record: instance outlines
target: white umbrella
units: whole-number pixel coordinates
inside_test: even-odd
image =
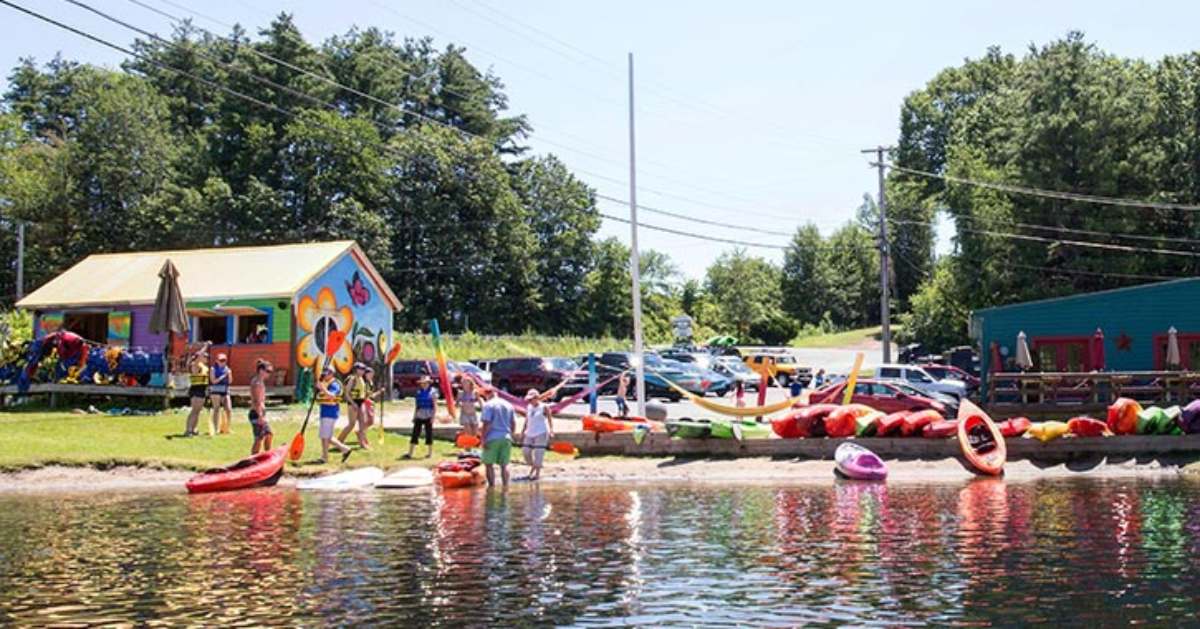
[[[1166,357],[1165,361],[1166,365],[1169,369],[1178,369],[1181,363],[1179,346],[1176,328],[1173,326],[1168,329],[1168,337]]]
[[[1015,360],[1016,366],[1023,371],[1032,368],[1033,364],[1027,342],[1027,336],[1022,330],[1017,337]]]

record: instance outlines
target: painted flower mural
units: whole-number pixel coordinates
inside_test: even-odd
[[[299,340],[297,350],[297,361],[303,367],[308,368],[325,363],[324,347],[327,333],[332,330],[350,331],[354,326],[354,314],[349,306],[339,307],[333,289],[323,286],[318,292],[315,300],[307,295],[302,297],[297,307],[297,324],[306,334]],[[354,362],[354,353],[351,343],[343,343],[333,356],[331,363],[338,372],[344,374],[349,372]]]

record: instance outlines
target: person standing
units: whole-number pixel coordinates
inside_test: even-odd
[[[339,418],[342,393],[342,384],[336,380],[332,367],[326,367],[316,385],[317,402],[320,408],[319,413],[319,436],[322,447],[322,455],[318,463],[327,463],[330,446],[336,447],[342,454],[343,464],[353,451],[334,436],[336,424]]]
[[[431,379],[427,376],[422,376],[419,381],[419,387],[415,395],[415,406],[409,452],[403,458],[412,458],[416,446],[421,436],[424,430],[427,449],[426,459],[432,457],[433,420],[436,412],[437,393],[431,386]]]
[[[273,432],[266,418],[265,411],[265,384],[267,377],[274,371],[272,366],[267,360],[259,359],[256,364],[255,375],[251,378],[249,390],[251,407],[248,414],[254,438],[251,454],[256,454],[262,451],[268,451],[272,448]]]
[[[232,406],[229,394],[229,389],[232,378],[232,372],[228,365],[227,354],[221,353],[216,356],[216,363],[209,371],[209,384],[208,393],[213,406],[213,412],[211,421],[213,432],[219,432],[223,434],[229,434],[228,416],[232,416]],[[226,413],[226,417],[222,421],[221,413]]]
[[[375,409],[374,400],[384,393],[382,389],[378,390],[374,389],[375,384],[374,379],[374,369],[366,365],[364,375],[368,394],[362,405],[360,420],[363,424],[364,429],[373,426],[375,418]]]
[[[528,405],[526,409],[526,417],[519,441],[522,443],[524,459],[531,468],[529,480],[534,481],[539,480],[545,452],[549,442],[553,437],[552,418],[550,408],[543,403],[536,389],[530,389],[525,396]]]
[[[370,395],[370,388],[365,376],[366,370],[366,365],[360,362],[355,362],[352,373],[346,384],[346,394],[348,410],[348,423],[343,429],[338,437],[339,441],[345,443],[351,431],[355,431],[358,437],[359,446],[363,449],[369,449],[369,444],[367,440],[364,405]]]
[[[616,394],[616,401],[619,417],[628,417],[628,407],[626,398],[628,394],[629,378],[627,372],[623,372],[620,376]]]
[[[511,404],[498,396],[490,389],[485,389],[483,395],[486,400],[482,408],[481,417],[483,437],[483,450],[482,461],[485,466],[486,475],[489,486],[495,485],[494,467],[499,465],[503,484],[507,486],[509,482],[508,464],[511,458],[512,437],[515,421],[515,413]]]
[[[475,381],[469,377],[464,377],[461,381],[461,390],[456,399],[459,413],[459,423],[464,433],[475,437],[479,437],[479,421],[477,413],[479,402],[479,398],[475,389]]]
[[[197,436],[198,420],[207,399],[207,388],[209,377],[209,369],[207,363],[207,348],[210,344],[206,343],[203,346],[188,356],[187,365],[189,376],[189,394],[190,410],[186,423],[184,437]]]

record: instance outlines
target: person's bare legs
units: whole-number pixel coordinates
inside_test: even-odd
[[[203,398],[192,397],[191,400],[191,409],[187,418],[185,434],[190,435],[196,434],[199,417],[203,409],[205,401]]]
[[[359,446],[364,449],[369,449],[370,446],[367,435],[367,428],[370,424],[369,419],[365,406],[357,409],[358,420],[356,433],[359,441]]]
[[[502,482],[504,486],[508,485],[510,481],[510,477],[508,467],[509,466],[505,464],[501,464],[500,466]]]
[[[487,481],[488,486],[495,486],[495,476],[494,465],[490,464],[485,464],[485,473]]]
[[[347,405],[348,415],[348,422],[346,425],[337,436],[338,440],[344,443],[352,431],[354,431],[356,424],[359,420],[358,414],[358,410],[355,405],[352,403]],[[360,441],[360,447],[362,444]]]
[[[273,433],[267,432],[263,439],[263,451],[271,451],[273,444]]]
[[[223,406],[225,414],[225,420],[221,427],[224,429],[223,434],[228,434],[231,432],[231,428],[233,415],[232,400],[232,395],[227,394],[223,396]]]
[[[220,398],[223,396],[215,395],[210,398],[213,408],[210,420],[211,426],[210,434],[216,435],[219,429],[220,414],[223,410],[223,402]]]

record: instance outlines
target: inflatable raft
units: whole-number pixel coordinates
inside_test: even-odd
[[[273,450],[257,454],[226,467],[207,470],[190,478],[185,485],[189,493],[206,493],[237,490],[258,487],[275,485],[282,475],[287,448],[278,448]]]

